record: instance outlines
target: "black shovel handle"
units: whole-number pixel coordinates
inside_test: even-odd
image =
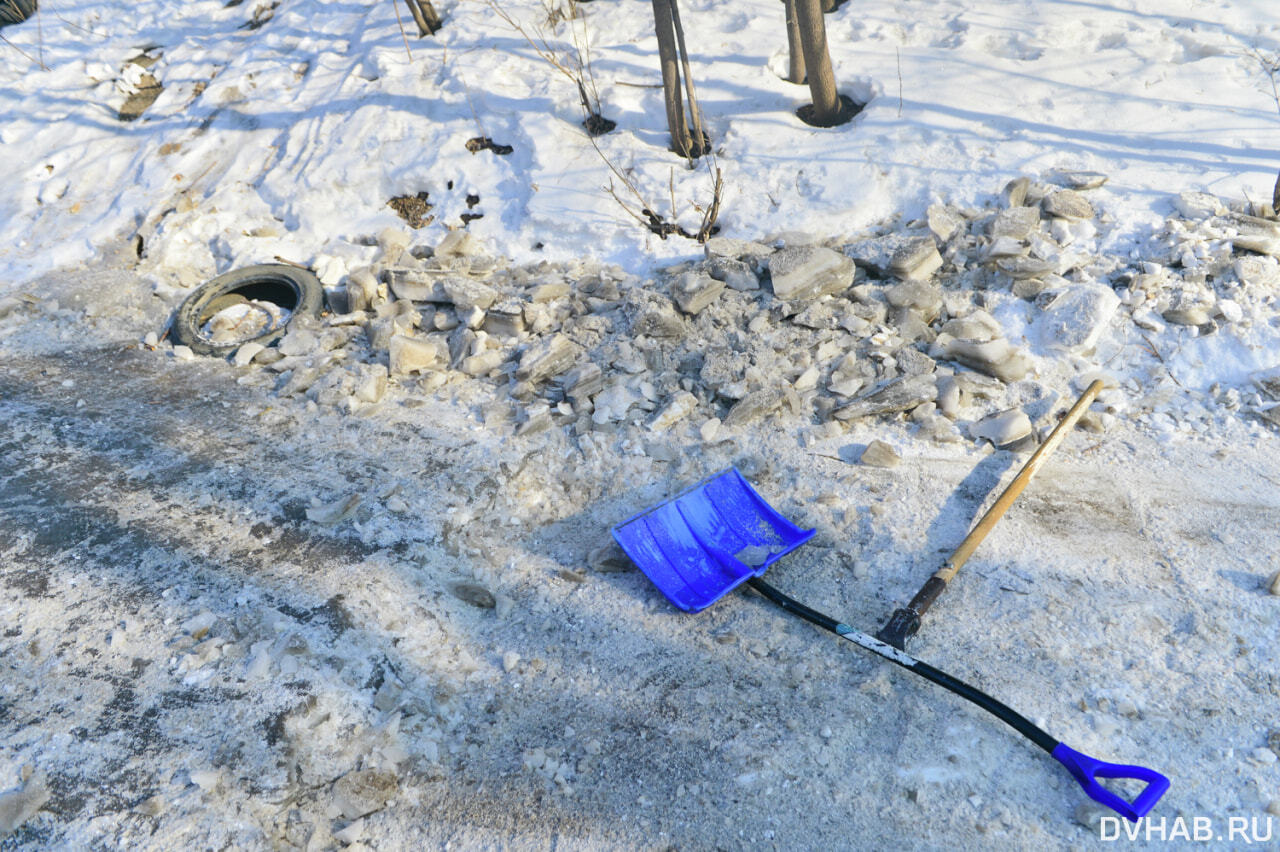
[[[1169,779],[1157,771],[1138,765],[1108,763],[1077,752],[1054,738],[1013,709],[982,691],[888,644],[814,610],[782,593],[757,576],[746,581],[750,586],[779,607],[938,685],[995,716],[1056,759],[1069,771],[1089,797],[1135,822],[1147,814],[1170,787]],[[1102,786],[1096,779],[1131,779],[1143,782],[1145,786],[1134,799],[1128,800]]]

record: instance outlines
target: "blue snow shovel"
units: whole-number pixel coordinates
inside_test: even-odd
[[[1168,777],[1143,766],[1106,763],[1071,749],[998,700],[899,649],[807,607],[767,584],[761,577],[769,566],[810,539],[815,531],[798,528],[768,504],[736,469],[728,469],[612,528],[613,536],[630,558],[675,606],[690,613],[705,609],[744,582],[783,609],[931,681],[991,713],[1058,760],[1069,771],[1090,798],[1134,822],[1149,812],[1170,786]],[[1100,785],[1099,779],[1134,779],[1146,785],[1131,802]]]

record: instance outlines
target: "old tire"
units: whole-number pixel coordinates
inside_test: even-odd
[[[253,341],[266,345],[282,336],[292,321],[301,315],[314,316],[319,314],[323,301],[323,288],[315,275],[308,270],[284,264],[262,264],[229,271],[207,282],[191,294],[177,310],[171,328],[173,343],[188,346],[194,353],[202,355],[227,356],[246,342]],[[284,324],[259,334],[226,342],[215,342],[202,332],[204,325],[218,312],[233,305],[253,300],[273,303],[292,312]]]

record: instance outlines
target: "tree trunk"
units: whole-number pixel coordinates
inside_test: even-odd
[[[804,55],[796,13],[796,0],[785,0],[785,9],[789,58],[789,65],[787,81],[796,84],[804,84],[806,77],[806,71]]]
[[[686,93],[693,147],[691,153],[686,156],[697,157],[705,153],[706,139],[703,128],[700,110],[697,100],[688,59],[688,55],[678,8],[678,0],[669,0]]]
[[[687,158],[693,156],[693,142],[684,114],[679,61],[672,9],[673,0],[652,0],[662,76],[667,119],[673,150],[678,154]]]
[[[33,14],[37,6],[36,0],[0,0],[0,26],[22,22]]]
[[[442,22],[430,0],[405,0],[412,16],[419,29],[419,37],[435,34],[442,26]]]
[[[824,20],[819,0],[794,0],[797,20],[803,52],[808,81],[813,101],[813,123],[822,126],[832,126],[837,122],[840,103],[827,44]]]

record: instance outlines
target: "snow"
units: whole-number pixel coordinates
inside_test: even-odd
[[[688,170],[667,153],[650,8],[641,2],[580,7],[582,22],[548,27],[548,9],[564,12],[566,4],[506,3],[504,12],[566,61],[574,55],[573,32],[586,46],[605,115],[620,125],[593,145],[582,129],[576,89],[484,2],[443,6],[448,23],[435,37],[404,41],[391,3],[282,3],[258,30],[244,24],[267,4],[154,3],[59,3],[42,25],[10,26],[1,121],[10,166],[3,177],[2,258],[19,279],[91,258],[102,246],[152,228],[169,271],[212,259],[217,271],[280,254],[311,265],[359,258],[357,240],[398,221],[384,203],[395,195],[428,191],[436,220],[414,238],[429,246],[462,220],[468,194],[481,199],[469,230],[515,261],[592,255],[632,267],[694,252],[696,246],[646,233],[601,189],[613,179],[608,163],[630,176],[647,200],[668,212],[673,181],[678,214],[711,200],[707,170]],[[1104,215],[1125,225],[1110,239],[1130,240],[1168,213],[1168,188],[1196,188],[1230,197],[1264,198],[1274,179],[1277,102],[1266,67],[1280,46],[1267,1],[1082,4],[1075,2],[940,2],[923,9],[900,1],[845,4],[826,24],[841,91],[867,105],[851,124],[828,130],[809,129],[792,114],[809,96],[777,75],[785,63],[785,35],[776,1],[690,3],[683,13],[693,46],[692,73],[725,178],[723,233],[755,237],[786,231],[845,236],[894,216],[918,217],[932,199],[978,204],[1012,176],[1070,169],[1105,173]],[[125,125],[113,118],[142,69],[128,62],[146,47],[164,91],[139,120]],[[467,151],[465,142],[480,135],[514,147],[511,155]]]
[[[1275,495],[1280,459],[1255,379],[1280,367],[1276,259],[1232,249],[1243,214],[1269,202],[1280,163],[1280,16],[1273,0],[851,0],[825,19],[838,87],[864,107],[850,124],[815,130],[795,117],[809,90],[788,83],[783,5],[775,0],[697,0],[681,7],[699,99],[716,156],[691,167],[668,151],[651,6],[639,0],[444,0],[440,33],[419,39],[403,4],[306,0],[52,0],[0,43],[0,410],[6,411],[0,545],[14,594],[0,609],[14,673],[0,690],[0,795],[22,815],[21,843],[137,845],[418,844],[536,846],[823,846],[913,838],[926,848],[1063,847],[1096,838],[1071,781],[990,719],[743,600],[680,617],[634,571],[597,560],[609,525],[734,462],[790,517],[820,530],[813,544],[771,570],[799,597],[863,629],[879,623],[958,541],[1014,461],[969,442],[926,441],[906,422],[736,427],[700,413],[641,440],[610,429],[655,390],[611,384],[594,405],[595,431],[570,439],[558,425],[519,440],[493,392],[405,383],[346,410],[274,396],[263,368],[209,362],[153,336],[191,287],[227,270],[280,259],[312,268],[331,293],[380,259],[407,224],[387,202],[426,193],[428,221],[407,233],[419,253],[466,232],[485,254],[519,266],[543,261],[617,264],[635,288],[666,266],[704,257],[699,243],[650,233],[622,205],[646,205],[696,231],[721,169],[720,235],[778,246],[831,245],[909,230],[939,204],[982,221],[1016,177],[1055,189],[1088,172],[1107,180],[1082,192],[1097,216],[1046,223],[1028,256],[1071,271],[1071,288],[1046,305],[992,289],[982,307],[1034,369],[1012,392],[1038,428],[1056,405],[1100,375],[1103,434],[1074,433],[979,552],[919,637],[921,657],[987,689],[1083,751],[1168,771],[1175,789],[1154,815],[1280,817],[1276,740]],[[112,741],[96,753],[69,732],[103,732],[160,693],[169,701],[158,726],[118,737],[161,737],[154,752]],[[584,46],[610,134],[587,136],[575,86],[537,51],[569,64]],[[1188,305],[1209,311],[1214,325],[1176,325],[1160,300],[1176,267]],[[845,464],[878,439],[903,457],[891,471]],[[118,114],[152,77],[164,88],[136,121]],[[67,785],[99,777],[94,813],[76,811]],[[146,662],[134,687],[115,689],[134,659]],[[67,612],[97,613],[70,639]],[[814,363],[794,388],[826,387]],[[396,807],[364,814],[357,792]],[[326,806],[335,777],[352,787]]]

